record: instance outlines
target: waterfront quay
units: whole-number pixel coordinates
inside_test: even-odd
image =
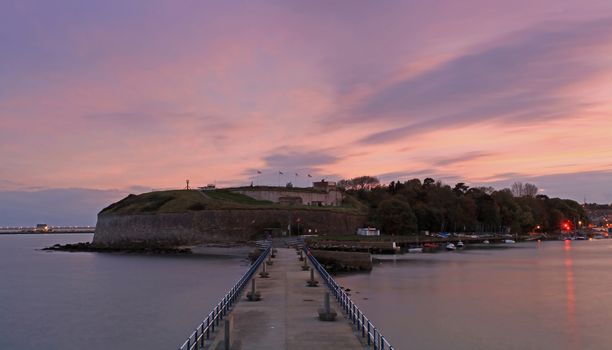
[[[318,349],[360,349],[379,348],[374,346],[372,341],[369,347],[367,338],[362,337],[365,329],[353,326],[356,319],[352,318],[344,311],[348,310],[348,303],[340,304],[332,289],[329,306],[337,313],[336,321],[320,321],[319,312],[324,309],[325,293],[331,293],[318,270],[311,271],[304,268],[306,262],[311,269],[314,264],[303,254],[305,261],[301,260],[295,249],[277,248],[274,260],[268,258],[261,265],[240,294],[238,300],[217,327],[216,331],[210,334],[210,339],[205,342],[204,349],[226,349],[226,343],[230,345],[229,349],[288,349],[295,350]],[[262,298],[258,301],[249,301],[246,296],[252,292],[252,280],[255,280],[255,290]],[[311,279],[311,273],[319,285],[315,287],[309,287],[307,282]],[[262,278],[259,273],[263,270],[264,266],[270,277]],[[200,343],[191,348],[202,348]],[[356,307],[352,305],[351,310],[356,311]]]

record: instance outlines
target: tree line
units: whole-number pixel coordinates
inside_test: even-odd
[[[368,176],[338,181],[338,186],[357,198],[369,208],[369,225],[379,227],[385,234],[408,234],[421,231],[440,232],[488,232],[525,234],[529,232],[554,233],[570,225],[573,229],[579,222],[584,224],[588,221],[584,209],[578,202],[568,199],[552,198],[538,193],[538,187],[532,184],[515,183],[509,188],[497,190],[491,187],[471,187],[461,182],[451,186],[427,177],[422,181],[416,178],[405,182],[393,181],[387,185],[382,185],[377,178]]]

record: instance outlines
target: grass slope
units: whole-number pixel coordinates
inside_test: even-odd
[[[125,198],[104,208],[100,213],[127,214],[150,213],[177,213],[196,210],[217,209],[285,209],[289,208],[307,210],[331,210],[352,213],[362,213],[365,207],[353,197],[347,197],[342,207],[292,206],[288,206],[268,201],[257,200],[245,195],[221,189],[202,192],[195,190],[176,190],[151,192],[138,195],[130,194]]]
[[[123,214],[165,212],[182,212],[190,210],[202,210],[207,208],[208,204],[206,199],[200,192],[193,190],[173,190],[171,191],[163,191],[151,192],[138,195],[130,194],[125,198],[103,209],[101,213],[119,213]]]

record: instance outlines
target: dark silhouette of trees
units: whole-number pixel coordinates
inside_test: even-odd
[[[338,182],[338,186],[347,190],[352,190],[359,191],[364,190],[368,191],[380,186],[380,181],[376,177],[368,176],[362,176],[346,180],[341,180]]]
[[[528,183],[523,184],[522,182],[516,182],[511,185],[511,189],[512,193],[515,197],[534,197],[536,196],[538,192],[538,188],[536,185]]]
[[[393,234],[404,234],[422,231],[488,232],[511,233],[525,233],[534,231],[539,226],[538,232],[551,232],[559,231],[562,223],[568,220],[572,222],[587,221],[584,208],[578,203],[572,200],[553,198],[538,194],[537,186],[530,184],[514,183],[511,189],[496,190],[490,187],[470,187],[464,183],[458,183],[452,187],[432,178],[427,178],[423,180],[415,179],[403,182],[393,181],[387,186],[381,185],[377,177],[363,176],[352,179],[340,181],[341,187],[367,205],[369,209],[369,222],[380,226],[384,233]]]
[[[409,203],[396,198],[388,198],[379,203],[377,214],[381,229],[384,233],[391,234],[407,234],[416,232],[417,228],[417,220]]]

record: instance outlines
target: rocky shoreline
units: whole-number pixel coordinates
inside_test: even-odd
[[[311,250],[310,252],[329,273],[367,271],[371,271],[373,266],[371,255],[370,253],[356,252],[328,251],[320,250]]]
[[[43,248],[40,250],[49,251],[80,252],[94,252],[117,253],[127,253],[150,254],[192,254],[192,250],[189,248],[175,247],[177,248],[163,247],[139,247],[135,246],[129,247],[100,247],[88,242],[81,242],[83,243],[65,244],[66,245],[56,244],[50,247]]]

